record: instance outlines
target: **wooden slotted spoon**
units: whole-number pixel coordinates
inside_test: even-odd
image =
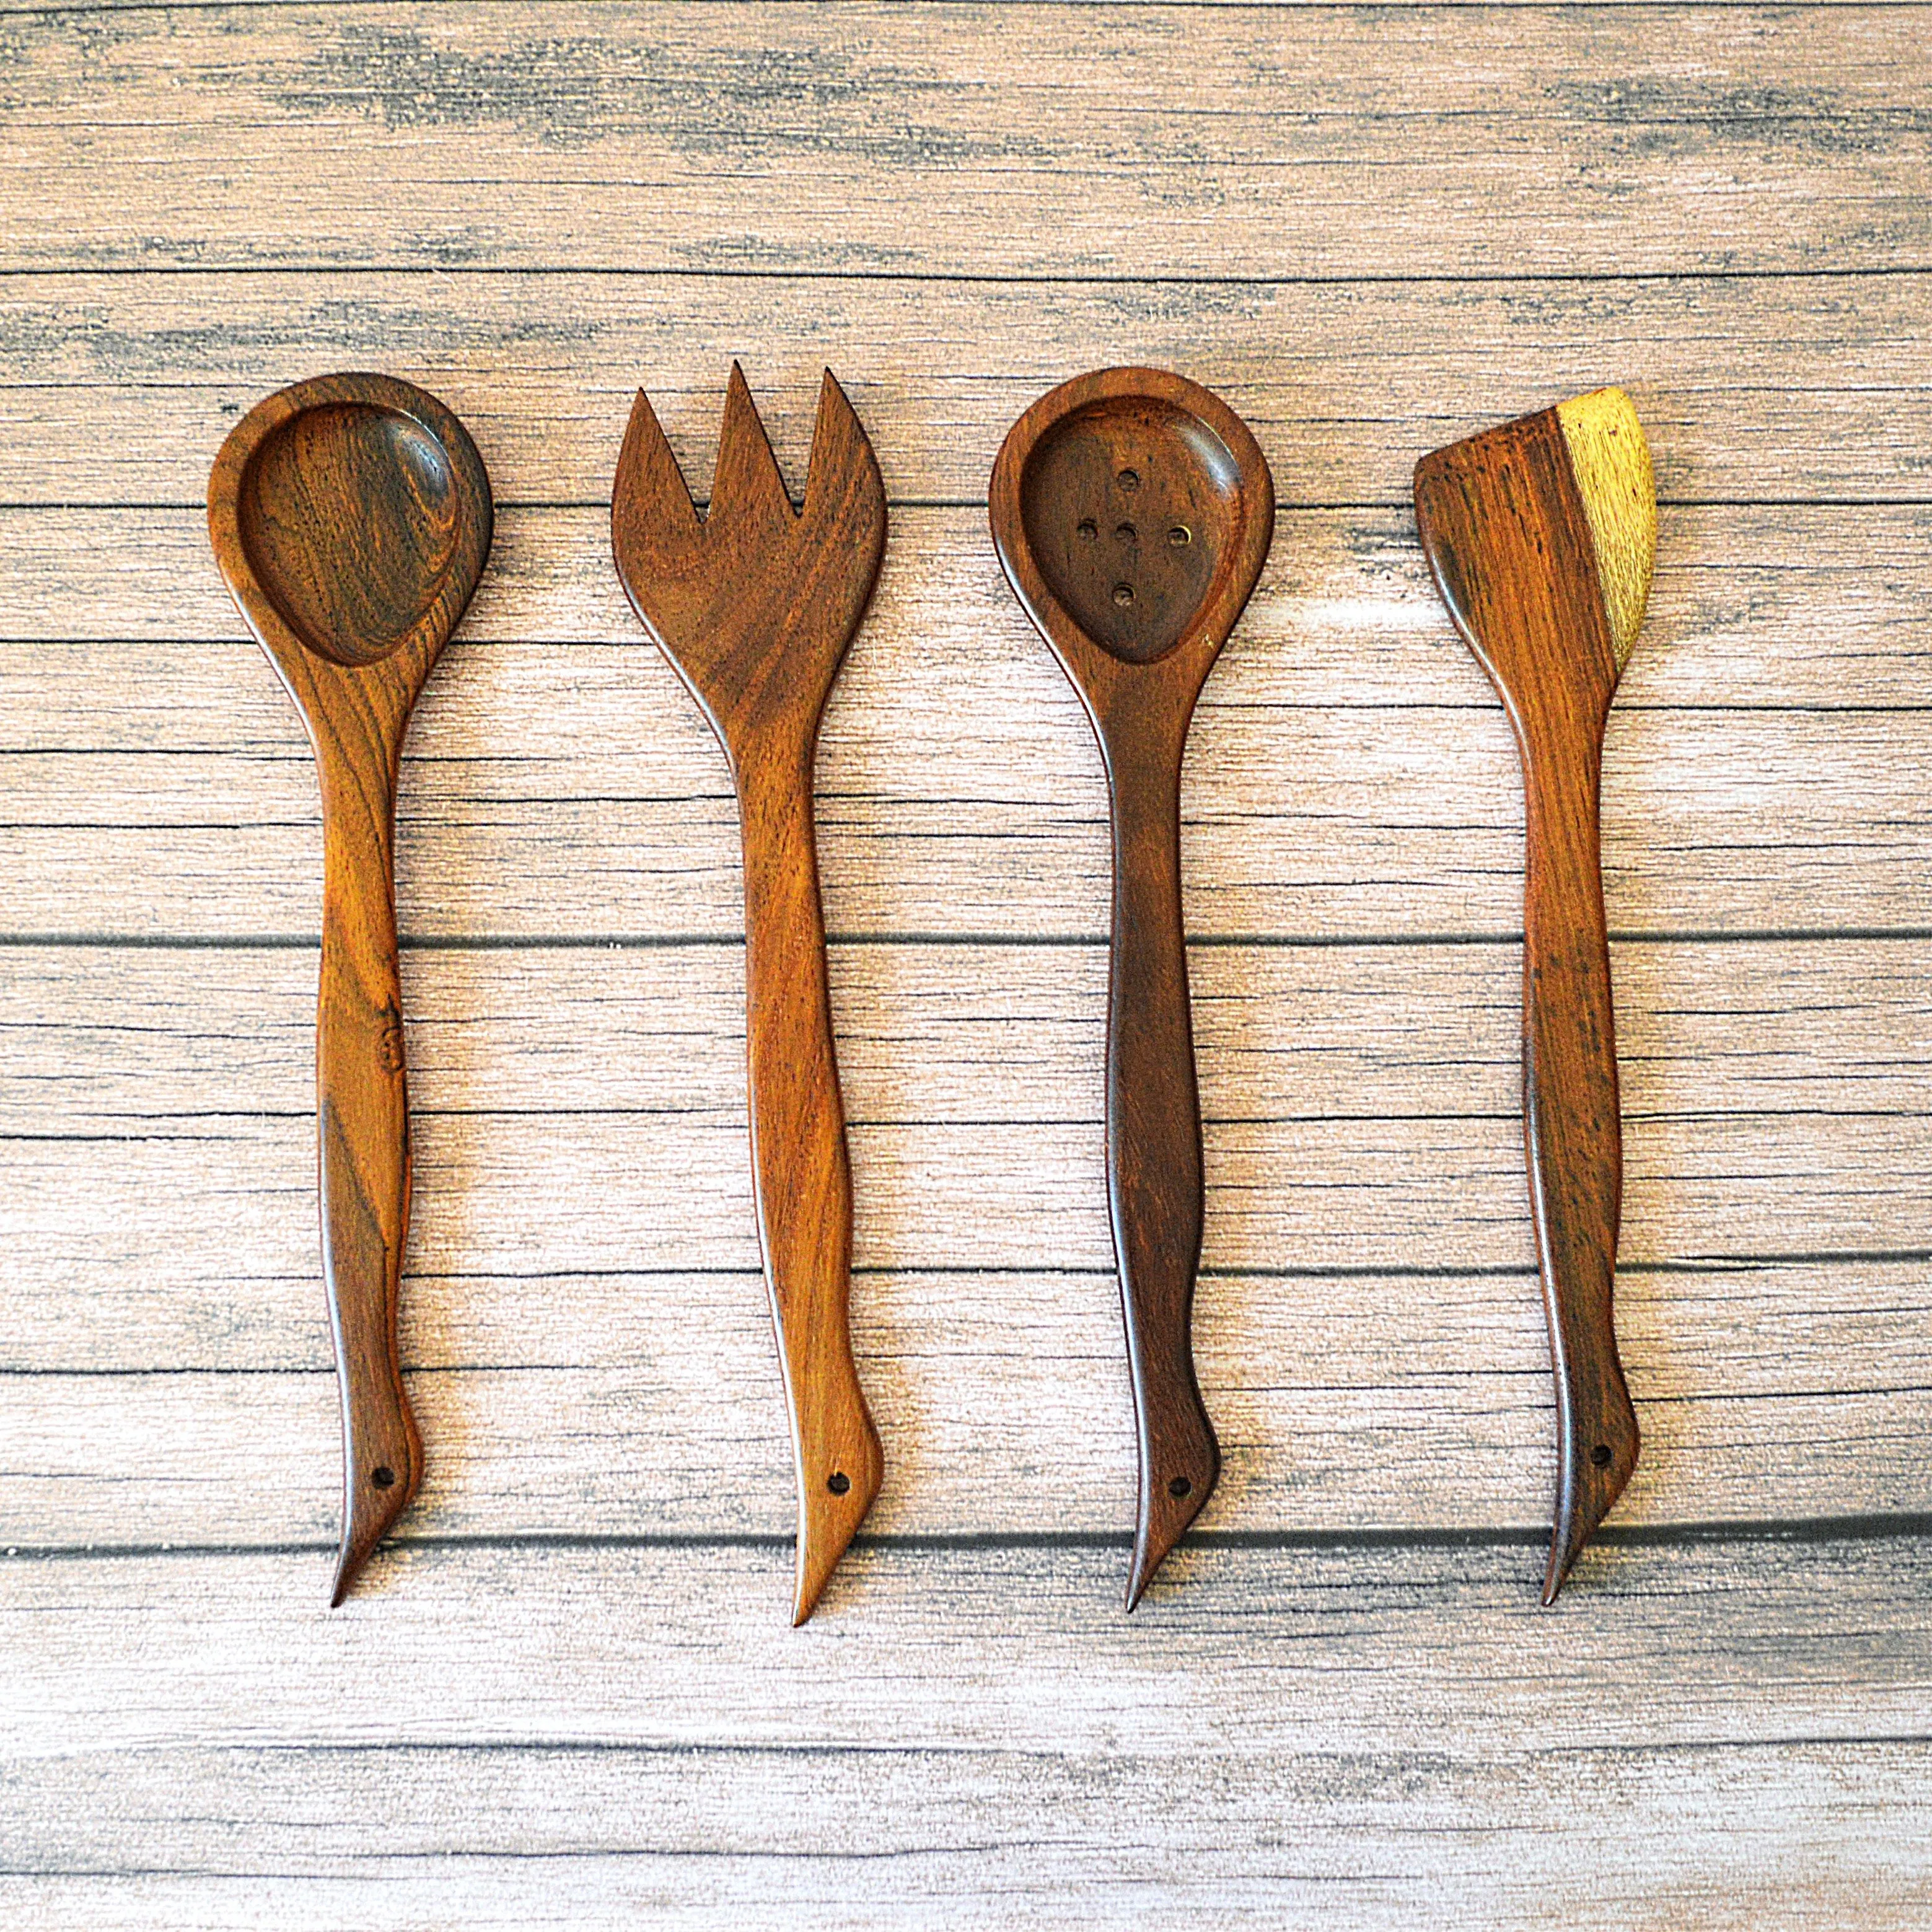
[[[1189,1001],[1179,866],[1179,788],[1186,739],[1198,693],[1255,586],[1272,542],[1274,482],[1258,444],[1237,415],[1212,393],[1169,371],[1127,367],[1092,373],[1062,385],[1034,404],[1009,431],[992,474],[989,509],[993,538],[1008,581],[1081,698],[1099,741],[1108,782],[1114,865],[1106,1103],[1108,1186],[1136,1424],[1138,1486],[1136,1540],[1126,1597],[1128,1610],[1212,1493],[1220,1468],[1218,1444],[1200,1394],[1192,1354],[1191,1316],[1204,1214],[1202,1148]]]

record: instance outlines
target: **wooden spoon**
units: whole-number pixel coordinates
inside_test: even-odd
[[[1642,622],[1654,564],[1657,522],[1651,457],[1634,409],[1622,390],[1606,388],[1425,456],[1414,473],[1418,526],[1435,578],[1458,629],[1495,684],[1516,730],[1527,798],[1524,1033],[1526,1128],[1531,1197],[1552,1349],[1558,1416],[1558,1492],[1543,1600],[1552,1603],[1575,1558],[1624,1490],[1639,1457],[1639,1430],[1616,1346],[1612,1294],[1620,1212],[1622,1150],[1610,976],[1598,845],[1602,746],[1611,699]]]
[[[1220,1474],[1219,1445],[1199,1393],[1191,1346],[1191,1315],[1204,1216],[1202,1150],[1189,1001],[1179,868],[1179,785],[1186,738],[1199,691],[1256,584],[1272,542],[1273,480],[1256,441],[1233,410],[1205,389],[1170,372],[1126,367],[1084,375],[1050,392],[1015,423],[998,455],[989,489],[992,532],[1007,580],[1083,700],[1108,776],[1114,875],[1106,1088],[1108,1186],[1137,1428],[1139,1497],[1127,1609],[1206,1502]]]
[[[805,1621],[880,1489],[882,1451],[856,1374],[848,1325],[853,1198],[829,1001],[812,810],[813,767],[820,718],[836,673],[868,604],[883,556],[886,520],[884,486],[868,439],[830,370],[824,375],[802,510],[794,511],[740,368],[733,363],[710,512],[702,522],[646,394],[637,398],[614,482],[613,543],[617,569],[636,613],[705,713],[725,752],[739,800],[744,868],[749,1095],[754,1183],[765,1266],[790,1411],[799,1504],[793,1621]]]
[[[217,562],[242,614],[274,666],[302,718],[316,754],[323,812],[325,869],[317,1035],[320,1205],[323,1258],[341,1399],[344,1450],[344,1525],[332,1603],[340,1604],[370,1553],[415,1495],[422,1474],[422,1445],[400,1380],[396,1321],[410,1192],[403,1030],[393,897],[394,816],[400,749],[413,701],[471,596],[491,544],[492,500],[484,467],[463,425],[437,400],[408,384],[380,374],[351,374],[320,377],[283,390],[256,405],[226,439],[210,477],[208,520]]]

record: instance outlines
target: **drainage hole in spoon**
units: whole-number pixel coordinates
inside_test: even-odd
[[[1098,524],[1095,519],[1089,518],[1081,520],[1076,526],[1078,533],[1083,540],[1093,541],[1097,538],[1099,533]]]
[[[1168,541],[1171,546],[1177,548],[1186,548],[1192,542],[1192,531],[1185,524],[1175,524],[1168,531]]]
[[[1131,544],[1137,541],[1137,530],[1131,522],[1123,521],[1117,526],[1114,534],[1119,542]]]
[[[1141,480],[1138,472],[1131,468],[1124,468],[1119,472],[1117,480],[1120,488],[1125,492],[1132,493],[1138,489]]]
[[[1132,585],[1124,581],[1115,584],[1112,591],[1112,600],[1116,605],[1125,608],[1131,606],[1135,602],[1135,592]]]

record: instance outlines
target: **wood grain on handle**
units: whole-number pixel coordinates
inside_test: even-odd
[[[400,1276],[409,1219],[410,1174],[404,1030],[393,898],[394,763],[389,756],[351,761],[332,746],[318,754],[324,804],[325,868],[317,1031],[319,1170],[323,1262],[342,1411],[344,1486],[341,1548],[332,1601],[339,1605],[364,1562],[414,1496],[422,1474],[422,1443],[402,1384],[398,1339]]]
[[[1526,798],[1523,1039],[1526,1138],[1531,1199],[1552,1347],[1558,1411],[1557,1490],[1544,1600],[1552,1603],[1573,1564],[1628,1482],[1638,1460],[1639,1430],[1615,1340],[1612,1292],[1621,1208],[1622,1154],[1610,970],[1599,861],[1598,801],[1600,751],[1577,757],[1526,744],[1522,751]]]
[[[750,1119],[760,1238],[791,1422],[799,1504],[794,1620],[804,1622],[878,1492],[884,1476],[882,1449],[859,1383],[848,1332],[853,1192],[832,1028],[812,804],[813,742],[803,736],[790,742],[767,741],[738,770],[745,871],[746,962]]]
[[[1157,718],[1116,730],[1103,742],[1109,769],[1113,874],[1106,1078],[1108,1182],[1136,1425],[1138,1478],[1136,1536],[1126,1598],[1130,1610],[1214,1490],[1220,1472],[1219,1445],[1198,1388],[1192,1348],[1192,1317],[1204,1222],[1203,1154],[1182,914],[1179,842],[1179,782],[1186,719],[1177,738],[1167,721]]]
[[[1616,1348],[1612,1293],[1621,1200],[1622,1148],[1610,964],[1598,850],[1602,746],[1610,703],[1648,598],[1654,520],[1648,454],[1627,398],[1606,392],[1509,424],[1424,458],[1415,472],[1418,528],[1444,603],[1506,705],[1518,744],[1526,795],[1524,1040],[1526,1137],[1530,1196],[1551,1341],[1558,1414],[1556,1494],[1544,1599],[1552,1602],[1576,1558],[1626,1486],[1639,1456],[1640,1432]]]

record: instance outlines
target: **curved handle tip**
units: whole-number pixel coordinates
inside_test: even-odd
[[[1214,1428],[1196,1394],[1189,1441],[1184,1448],[1170,1445],[1162,1454],[1142,1456],[1136,1532],[1124,1607],[1130,1615],[1141,1600],[1153,1576],[1204,1508],[1218,1482],[1220,1468],[1220,1449]]]
[[[420,1484],[423,1460],[419,1433],[405,1397],[398,1391],[394,1414],[384,1419],[381,1442],[345,1440],[344,1528],[329,1607],[340,1607],[380,1544],[413,1501]]]
[[[1614,1384],[1602,1390],[1594,1420],[1572,1416],[1559,1439],[1558,1488],[1552,1540],[1541,1599],[1545,1607],[1552,1605],[1580,1555],[1622,1496],[1640,1459],[1640,1435],[1635,1412],[1619,1369],[1612,1364]]]
[[[883,1479],[883,1452],[875,1428],[854,1381],[852,1392],[856,1404],[850,1412],[850,1439],[842,1448],[820,1448],[799,1468],[800,1516],[796,1542],[793,1626],[802,1625],[814,1611],[826,1586],[880,1492]]]

